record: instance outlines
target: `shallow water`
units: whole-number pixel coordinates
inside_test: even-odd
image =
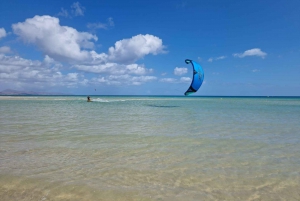
[[[256,98],[202,97],[144,97],[126,96],[92,97],[93,102],[87,103],[84,96],[62,96],[12,97],[2,96],[0,100],[0,200],[176,200],[300,200],[300,98]]]

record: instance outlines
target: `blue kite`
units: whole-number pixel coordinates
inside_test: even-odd
[[[197,91],[200,87],[201,86],[204,79],[204,72],[202,68],[199,64],[192,60],[188,59],[186,59],[185,62],[187,64],[191,63],[193,67],[193,79],[190,86],[187,91],[186,91],[184,95],[186,96],[191,94],[197,92]]]

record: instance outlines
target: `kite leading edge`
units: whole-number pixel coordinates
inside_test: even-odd
[[[187,91],[186,91],[184,95],[186,95],[186,96],[191,94],[197,92],[197,91],[200,87],[201,86],[204,79],[204,72],[202,68],[199,64],[192,60],[188,59],[185,60],[186,64],[187,64],[191,63],[193,67],[193,79],[190,86]]]

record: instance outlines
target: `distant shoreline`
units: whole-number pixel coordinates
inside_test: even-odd
[[[43,92],[27,91],[21,91],[9,89],[5,89],[7,90],[4,90],[0,92],[0,96],[46,96],[53,95],[51,96],[64,95],[72,95],[74,94],[70,94],[55,92]]]
[[[300,96],[227,96],[213,95],[209,96],[201,95],[198,96],[194,95],[189,96],[179,95],[92,95],[88,94],[84,95],[68,95],[60,94],[54,95],[56,94],[50,95],[34,95],[36,94],[30,95],[8,95],[0,94],[0,97],[36,97],[63,96],[71,96],[69,97],[76,96],[81,96],[86,97],[84,96],[97,97],[175,97],[194,98],[300,98]]]

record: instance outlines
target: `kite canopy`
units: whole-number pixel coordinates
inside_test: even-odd
[[[186,92],[185,93],[186,96],[193,93],[197,92],[197,91],[200,87],[201,86],[204,79],[204,72],[202,68],[199,64],[192,60],[188,59],[185,60],[186,64],[187,64],[191,63],[193,67],[193,79],[190,86]]]

